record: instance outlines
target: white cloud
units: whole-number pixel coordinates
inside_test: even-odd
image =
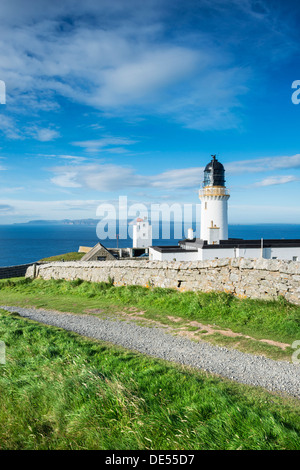
[[[59,166],[50,169],[56,175],[51,179],[52,183],[61,187],[72,188],[84,187],[104,192],[115,191],[119,191],[131,188],[146,188],[166,191],[179,190],[192,190],[200,187],[203,180],[203,175],[204,167],[193,167],[173,169],[160,173],[149,175],[144,175],[137,172],[134,168],[120,165],[102,163],[96,163],[79,165]],[[272,171],[276,172],[279,169],[296,168],[300,167],[300,155],[277,157],[272,158],[268,157],[254,160],[253,166],[251,160],[233,162],[225,164],[225,169],[227,174],[232,175],[242,173],[248,176],[260,172]],[[300,176],[290,175],[279,175],[275,174],[253,184],[257,187],[269,186],[279,184],[285,184],[300,180]]]
[[[70,217],[70,211],[72,211],[72,218],[82,218],[95,217],[98,205],[103,201],[99,200],[89,199],[62,200],[48,200],[42,201],[38,200],[18,199],[0,199],[0,210],[6,217],[13,216],[15,220],[20,219],[24,220],[41,219],[61,219]]]
[[[87,160],[87,158],[85,157],[73,155],[69,155],[53,154],[38,154],[39,157],[43,157],[57,159],[67,160],[71,163],[69,164],[81,164]]]
[[[14,207],[10,205],[6,204],[0,204],[0,213],[11,213],[14,209]]]
[[[88,188],[102,192],[119,191],[126,189],[141,188],[159,189],[163,190],[182,189],[199,187],[203,176],[203,168],[189,168],[172,170],[153,175],[143,175],[136,172],[133,168],[120,165],[108,164],[89,164],[78,166],[63,166],[50,169],[55,175],[50,181],[57,186],[68,188],[76,188],[83,187]]]
[[[147,186],[147,177],[136,174],[132,168],[123,167],[118,165],[108,164],[90,164],[74,167],[70,166],[64,167],[58,167],[52,168],[52,171],[57,174],[51,180],[52,183],[61,187],[85,187],[102,192],[117,191],[126,188]]]
[[[292,156],[279,156],[258,158],[243,160],[236,161],[226,164],[226,170],[232,174],[239,173],[252,173],[270,171],[285,169],[300,168],[300,154],[296,154]]]
[[[186,168],[171,170],[150,177],[152,187],[160,188],[165,189],[171,189],[190,188],[199,187],[201,182],[203,178],[203,167],[197,167],[193,168]]]
[[[9,13],[14,5],[21,6],[17,0],[13,0],[10,6],[6,1],[4,9],[8,14],[2,19],[0,50],[3,79],[7,82],[9,108],[35,113],[41,110],[52,110],[59,106],[56,97],[57,93],[76,102],[86,104],[114,115],[127,116],[129,110],[132,117],[136,115],[159,114],[169,115],[187,127],[204,130],[236,128],[239,124],[238,112],[241,105],[240,97],[247,92],[249,82],[252,78],[252,70],[246,66],[237,67],[224,42],[217,46],[206,27],[206,32],[185,30],[179,31],[175,28],[171,36],[168,31],[175,11],[169,2],[169,16],[166,7],[155,1],[146,2],[140,10],[137,2],[126,2],[126,9],[122,2],[86,2],[80,7],[72,1],[57,2],[51,7],[41,0],[37,9],[33,8],[36,2],[27,1],[24,16],[16,15],[14,19]],[[35,135],[42,142],[55,137],[45,133]],[[199,7],[199,16],[206,2],[202,1]],[[126,23],[122,21],[122,14],[126,14]],[[229,15],[229,10],[225,8],[224,16]],[[16,21],[18,28],[13,27]]]
[[[136,143],[136,141],[127,138],[113,137],[104,137],[101,139],[82,141],[73,142],[73,145],[81,147],[90,152],[99,152],[99,150],[104,150],[110,152],[122,153],[125,151],[123,147],[119,146],[128,146]]]
[[[290,21],[280,21],[281,8],[276,9],[262,1],[240,0],[222,1],[199,0],[196,8],[187,8],[183,2],[151,0],[142,3],[137,0],[113,0],[60,1],[27,0],[24,8],[24,0],[2,0],[0,13],[1,27],[0,55],[2,78],[7,83],[7,102],[12,112],[37,115],[41,111],[52,111],[59,108],[59,95],[78,103],[86,104],[111,115],[133,120],[146,115],[163,115],[171,118],[186,127],[204,131],[214,129],[234,129],[242,127],[243,97],[251,88],[270,60],[279,60],[288,56],[296,49],[290,29]],[[31,136],[43,142],[57,137],[54,130],[36,132]],[[20,138],[23,130],[17,131],[16,125],[6,127],[6,135],[10,138]]]
[[[285,175],[283,176],[271,176],[266,178],[261,181],[254,184],[254,186],[261,187],[269,186],[274,185],[286,184],[291,182],[300,181],[300,178],[298,178],[292,175]]]
[[[58,186],[66,188],[77,188],[82,186],[81,184],[76,182],[75,180],[77,179],[78,175],[79,174],[75,171],[71,171],[67,170],[63,172],[63,173],[56,176],[51,179],[52,183]]]
[[[57,130],[48,128],[38,128],[37,126],[34,126],[27,128],[27,132],[26,130],[27,135],[31,136],[37,140],[42,142],[46,142],[51,141],[59,137],[60,134]]]
[[[3,194],[12,193],[24,190],[24,187],[20,186],[16,187],[1,187],[1,192],[2,196]]]
[[[87,158],[85,157],[69,155],[60,155],[56,157],[66,160],[69,160],[71,164],[81,164],[87,160]]]
[[[7,138],[15,140],[23,138],[16,126],[15,120],[12,117],[2,114],[0,116],[0,130]]]
[[[161,48],[153,51],[144,51],[140,56],[109,69],[102,72],[102,84],[99,88],[99,92],[92,99],[100,106],[105,106],[113,107],[128,104],[133,105],[141,103],[151,103],[157,92],[191,75],[194,71],[200,58],[200,54],[196,51],[186,48],[165,46],[165,49]]]
[[[18,121],[13,117],[8,115],[0,114],[0,131],[8,138],[14,140],[24,139],[30,137],[42,142],[50,141],[55,139],[60,136],[57,130],[49,128],[43,128],[36,125],[30,126],[24,126],[20,125]]]

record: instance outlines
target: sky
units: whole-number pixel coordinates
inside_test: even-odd
[[[226,183],[231,195],[229,202],[229,224],[279,223],[300,223],[300,98],[300,60],[300,5],[296,1],[214,0],[88,0],[82,2],[71,0],[1,0],[0,13],[0,142],[0,225],[39,219],[66,219],[97,218],[97,208],[103,204],[118,204],[119,197],[127,197],[129,204],[199,204],[198,193],[203,181],[203,169],[214,153],[226,169]]]

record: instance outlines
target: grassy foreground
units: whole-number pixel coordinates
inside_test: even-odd
[[[20,279],[0,281],[0,304],[25,306],[30,305],[42,308],[54,309],[81,314],[85,312],[94,310],[100,312],[116,314],[120,311],[135,309],[144,311],[140,319],[155,321],[178,328],[184,327],[195,331],[198,327],[191,326],[189,322],[194,321],[200,322],[204,325],[213,325],[215,329],[223,328],[245,335],[245,337],[227,337],[218,333],[203,336],[203,331],[197,330],[198,338],[228,347],[234,347],[246,352],[265,355],[274,359],[281,359],[290,361],[294,351],[290,346],[283,350],[279,347],[260,342],[261,338],[284,343],[290,345],[296,340],[300,340],[300,306],[290,304],[281,298],[275,301],[267,301],[248,299],[239,299],[227,293],[180,292],[172,289],[152,288],[147,288],[139,286],[114,286],[112,282],[108,283],[92,283],[79,280],[72,281],[54,280],[45,281],[41,279],[32,280],[21,278]],[[252,339],[246,338],[248,334]]]
[[[0,449],[7,449],[183,449],[300,449],[299,401],[275,396],[259,390],[229,382],[194,370],[173,365],[136,353],[84,338],[57,328],[44,326],[0,310],[0,339],[6,343],[6,365],[0,365]]]

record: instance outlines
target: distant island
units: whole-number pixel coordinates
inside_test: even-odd
[[[68,225],[82,225],[95,226],[98,224],[99,220],[98,219],[94,219],[88,218],[90,219],[81,219],[73,220],[69,219],[57,220],[34,220],[22,223],[17,223],[13,225]]]

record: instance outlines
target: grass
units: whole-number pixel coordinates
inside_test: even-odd
[[[236,384],[195,370],[174,365],[103,343],[87,339],[54,327],[47,327],[0,310],[0,339],[6,343],[6,365],[0,365],[0,448],[15,450],[60,449],[112,449],[116,450],[145,449],[183,450],[210,449],[256,449],[265,450],[286,449],[295,450],[300,448],[299,401],[276,396],[258,389]],[[68,287],[63,282],[60,289]]]
[[[71,281],[34,279],[14,279],[0,282],[0,303],[10,305],[31,305],[43,308],[50,308],[77,313],[82,313],[89,309],[100,309],[104,312],[117,313],[133,307],[144,311],[143,319],[154,320],[164,324],[179,328],[185,325],[190,331],[194,330],[188,323],[192,320],[212,325],[216,328],[230,329],[234,332],[250,336],[254,339],[229,338],[216,334],[204,337],[200,332],[198,336],[214,343],[224,345],[228,344],[243,351],[266,355],[275,359],[281,359],[290,360],[293,349],[288,347],[285,351],[278,347],[259,342],[260,338],[291,344],[296,340],[300,339],[300,307],[287,302],[282,298],[272,301],[266,301],[250,299],[239,299],[227,293],[180,292],[172,289],[152,288],[147,288],[139,286],[114,286],[112,281],[108,283],[92,283],[79,280]],[[180,320],[175,324],[169,317],[171,316]]]
[[[254,340],[242,337],[230,337],[222,335],[218,333],[209,334],[204,337],[203,340],[215,345],[222,346],[230,349],[234,348],[247,353],[264,356],[268,357],[274,360],[283,360],[291,362],[292,355],[295,350],[289,347],[283,350],[277,346],[267,344],[263,343],[259,343]]]
[[[71,252],[69,253],[62,254],[60,255],[56,255],[54,256],[41,259],[40,262],[45,261],[50,261],[48,262],[57,261],[76,261],[81,260],[85,253]]]

